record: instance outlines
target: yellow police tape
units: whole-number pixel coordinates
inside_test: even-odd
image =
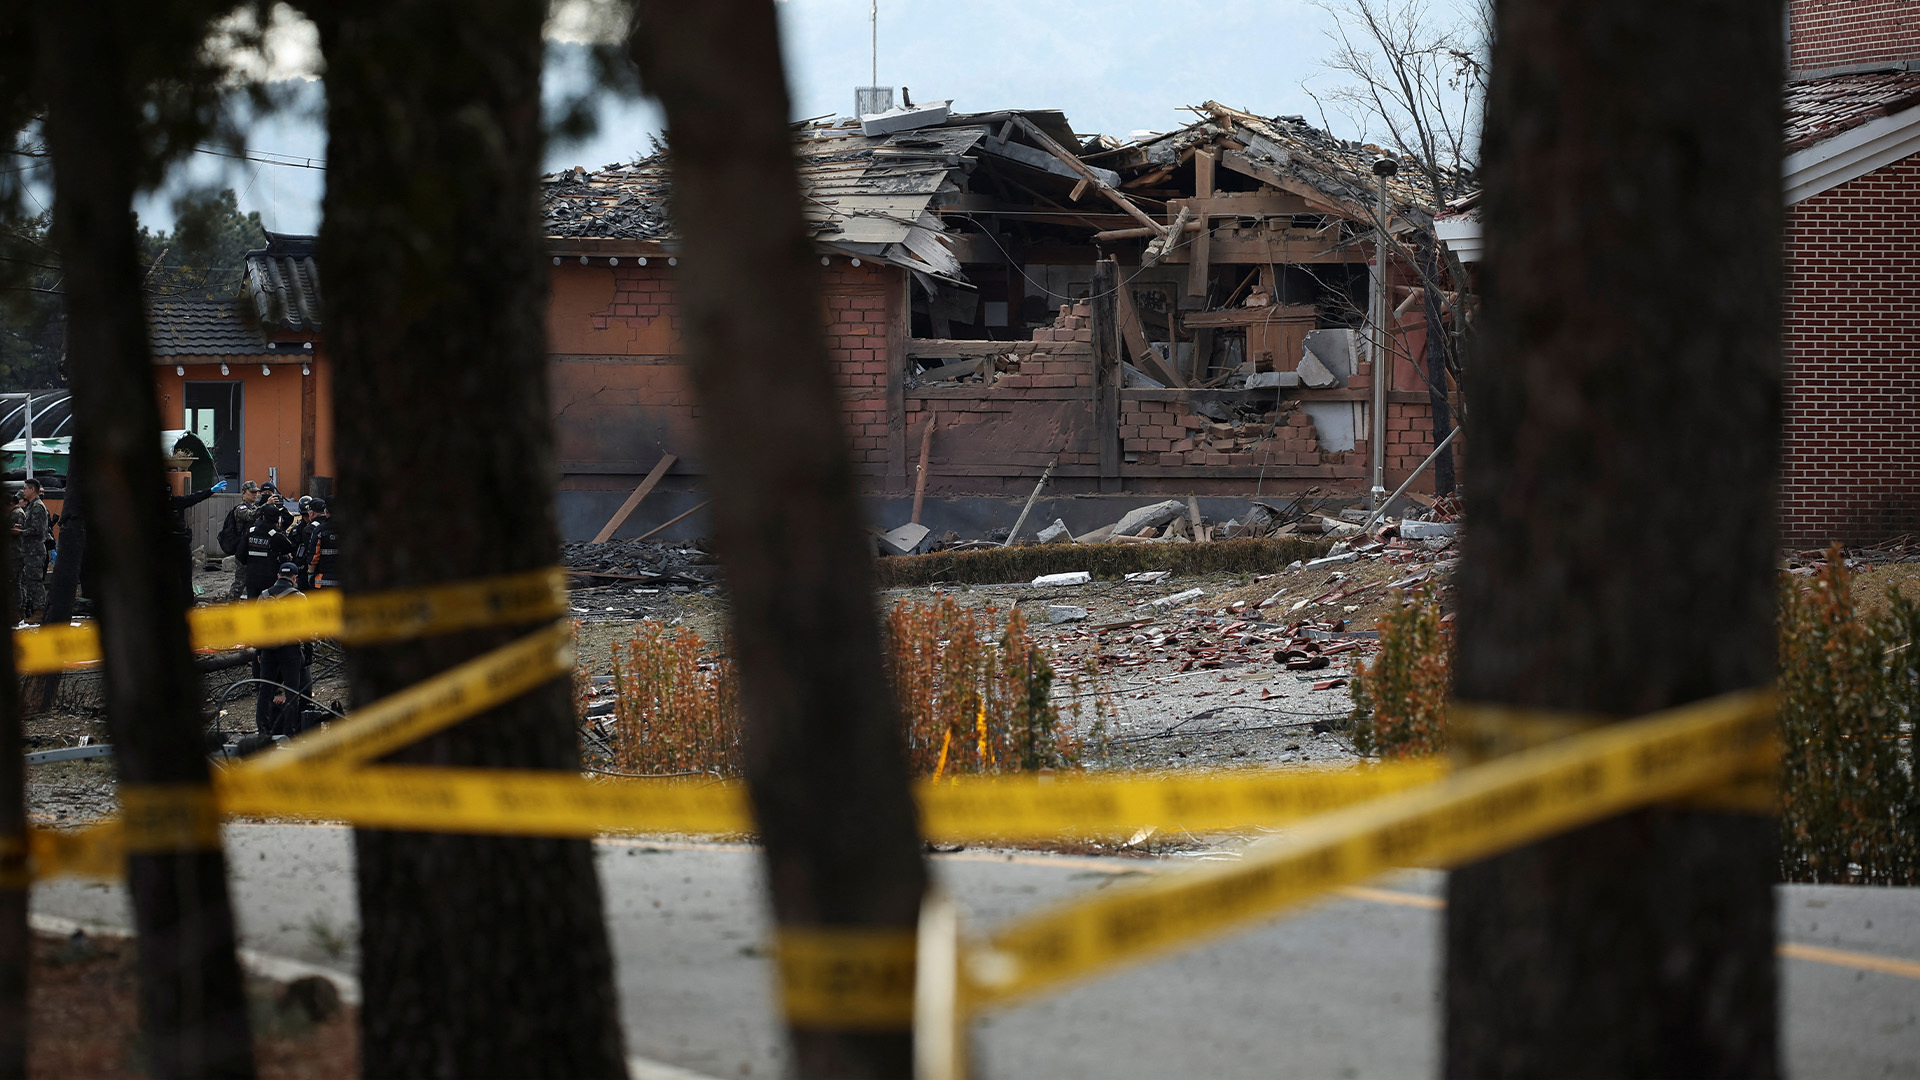
[[[399,766],[284,769],[277,760],[292,757],[305,738],[285,749],[215,773],[214,790],[226,815],[349,822],[362,827],[420,831],[587,837],[605,833],[749,834],[755,829],[745,789],[736,782],[580,777],[571,773]],[[924,829],[930,838],[953,841],[1120,834],[1145,826],[1205,831],[1278,824],[1429,783],[1444,774],[1438,762],[1416,762],[1320,772],[1280,771],[1177,776],[1125,774],[1053,779],[1032,776],[970,777],[917,785]],[[35,876],[116,877],[116,855],[94,847],[119,844],[118,824],[48,840],[35,833]],[[355,721],[350,718],[325,734],[350,732]]]
[[[1638,807],[1727,781],[1748,772],[1778,767],[1774,695],[1751,690],[1595,730],[1465,770],[1437,783],[1311,819],[1286,836],[1250,846],[1238,862],[1214,864],[1132,888],[1112,890],[1018,921],[965,950],[962,966],[967,1000],[975,1007],[1001,1004],[1121,963],[1134,961],[1228,930],[1401,865],[1448,865],[1480,858]]]
[[[283,749],[254,757],[234,773],[284,772],[299,766],[333,770],[359,765],[418,741],[554,679],[571,674],[574,660],[571,629],[564,621],[555,624],[461,664],[352,713],[348,718],[290,741]]]
[[[913,1022],[917,940],[915,930],[882,931],[860,928],[808,927],[784,926],[776,935],[775,958],[784,1016],[794,1026],[847,1030],[897,1030],[910,1027]]]
[[[249,646],[266,646],[323,638],[338,638],[352,644],[370,644],[434,634],[558,618],[568,612],[564,570],[551,568],[435,586],[345,597],[332,589],[280,600],[262,600],[194,608],[187,615],[194,649],[221,650]],[[101,648],[97,623],[89,622],[73,625],[53,625],[13,632],[17,672],[22,675],[57,673],[68,666],[100,660]]]

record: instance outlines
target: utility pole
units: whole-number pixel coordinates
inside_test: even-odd
[[[1374,261],[1372,308],[1373,315],[1372,366],[1372,401],[1369,435],[1371,485],[1369,495],[1369,509],[1376,511],[1383,510],[1386,501],[1385,472],[1387,433],[1387,410],[1390,357],[1388,314],[1391,309],[1387,256],[1389,247],[1388,208],[1386,193],[1387,179],[1397,173],[1397,160],[1384,156],[1373,162],[1372,169],[1378,180],[1376,223],[1376,257]]]

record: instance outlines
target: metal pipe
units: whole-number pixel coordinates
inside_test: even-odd
[[[1388,340],[1387,317],[1389,302],[1386,179],[1398,169],[1393,159],[1383,157],[1374,163],[1373,168],[1378,180],[1376,244],[1372,304],[1374,319],[1371,420],[1369,427],[1371,485],[1369,493],[1371,508],[1378,513],[1387,503],[1384,490],[1387,430]]]
[[[1379,506],[1375,508],[1363,526],[1363,534],[1370,531],[1375,522],[1395,500],[1399,498],[1418,477],[1437,459],[1439,455],[1454,439],[1462,429],[1456,426],[1434,449],[1393,493]]]

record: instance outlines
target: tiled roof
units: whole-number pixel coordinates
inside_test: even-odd
[[[1791,153],[1823,141],[1872,120],[1920,105],[1920,71],[1890,71],[1832,76],[1788,84],[1786,91],[1786,150]]]
[[[796,146],[804,210],[816,244],[948,277],[959,275],[959,263],[936,237],[946,229],[932,213],[938,194],[955,192],[965,171],[964,157],[991,134],[989,127],[956,115],[940,125],[867,137],[858,122],[848,120],[811,124],[796,131]],[[671,245],[676,240],[669,217],[670,173],[665,151],[627,165],[612,165],[594,172],[580,167],[544,177],[541,207],[548,237],[639,240]]]
[[[274,355],[266,340],[246,316],[238,300],[157,298],[150,302],[148,316],[152,353],[157,361],[190,356],[254,357]]]
[[[245,291],[252,298],[254,318],[262,325],[277,331],[310,332],[322,329],[322,315],[320,282],[315,254],[317,243],[314,237],[269,233],[266,249],[248,253]]]

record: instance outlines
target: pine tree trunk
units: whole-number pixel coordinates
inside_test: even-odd
[[[26,856],[27,828],[22,704],[12,651],[0,649],[0,1080],[26,1076],[29,1021],[29,970],[32,946],[28,922],[29,881]],[[19,622],[17,590],[8,588],[0,602],[0,616],[8,627]],[[10,539],[0,545],[0,582],[11,583],[14,579],[14,545]]]
[[[1458,695],[1462,699],[1629,716],[1769,683],[1774,674],[1775,492],[1780,418],[1781,18],[1779,2],[1511,0],[1500,4],[1485,143],[1484,345],[1467,375],[1475,422],[1467,488],[1470,526],[1460,581]],[[1453,873],[1447,919],[1445,1072],[1452,1076],[1769,1076],[1779,1074],[1773,893],[1778,863],[1771,819],[1663,808],[1623,816]]]
[[[142,18],[118,6],[54,4],[40,8],[38,54],[55,175],[54,236],[62,257],[76,444],[85,444],[80,478],[96,526],[89,555],[97,569],[108,719],[124,802],[134,787],[164,788],[211,806],[199,679],[191,663],[181,574],[176,563],[159,444],[160,422],[148,345],[133,213],[134,180],[144,171],[136,130],[137,90],[127,79]],[[135,852],[128,857],[128,881],[139,938],[140,1003],[150,1071],[158,1077],[252,1076],[252,1051],[218,832],[175,850]]]
[[[533,216],[540,147],[541,0],[351,0],[316,11],[328,73],[329,173],[320,243],[329,344],[338,365],[336,416],[339,480],[335,514],[345,527],[344,582],[350,590],[372,592],[550,567],[558,558],[544,335],[545,263]],[[591,844],[582,840],[362,831],[355,834],[362,933],[362,1068],[368,1076],[617,1076],[625,1073],[611,959]],[[570,688],[562,679],[390,757],[403,763],[575,771],[579,764]],[[458,633],[347,651],[351,694],[364,705],[533,630],[522,626]]]
[[[647,88],[665,105],[672,156],[675,226],[685,244],[678,281],[692,371],[704,408],[702,432],[718,549],[726,572],[747,723],[746,772],[766,853],[774,914],[783,928],[854,927],[912,930],[927,877],[873,606],[871,558],[861,522],[849,447],[821,321],[820,262],[804,230],[774,6],[770,0],[714,0],[698,4],[642,0],[632,50]],[[791,1027],[798,1075],[809,1077],[902,1077],[912,1073],[908,1031],[863,1032]]]

